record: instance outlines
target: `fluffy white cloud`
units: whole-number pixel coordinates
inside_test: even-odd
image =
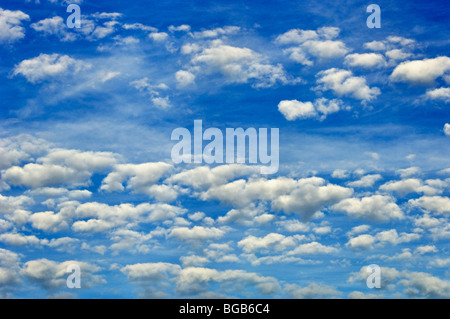
[[[146,194],[152,197],[161,198],[165,197],[164,194],[170,193],[170,198],[176,197],[173,190],[166,185],[154,185],[172,169],[173,165],[163,162],[148,162],[150,163],[134,164],[119,164],[114,166],[114,170],[104,178],[100,189],[109,192],[125,190],[124,183],[126,183],[126,188],[136,192]]]
[[[404,60],[412,56],[412,54],[408,52],[404,52],[403,50],[399,49],[392,49],[394,50],[390,50],[385,53],[388,58],[395,61],[400,60]]]
[[[68,266],[74,264],[79,266],[84,279],[81,282],[82,287],[91,287],[94,285],[106,283],[106,281],[99,275],[94,274],[102,270],[98,266],[83,262],[73,261],[57,262],[43,258],[43,259],[32,260],[25,263],[19,273],[24,276],[32,282],[37,284],[43,288],[49,290],[56,290],[66,288],[66,280],[68,275],[67,270]]]
[[[80,220],[73,223],[72,229],[76,231],[93,232],[99,232],[126,224],[129,228],[139,223],[145,222],[150,223],[159,222],[175,218],[185,213],[187,211],[179,207],[166,204],[156,204],[142,203],[135,206],[131,204],[123,204],[111,206],[106,204],[94,202],[80,204],[76,209],[73,215],[76,218],[88,220]]]
[[[61,17],[57,16],[41,20],[35,23],[31,24],[31,28],[38,32],[41,32],[46,35],[53,35],[61,39],[61,41],[73,41],[77,39],[77,34],[68,31],[70,30]]]
[[[240,31],[240,27],[234,26],[226,26],[222,28],[217,28],[209,30],[205,30],[197,32],[195,32],[191,35],[195,38],[215,38],[222,35],[229,35],[238,33]]]
[[[196,226],[192,228],[184,227],[176,227],[172,228],[169,234],[169,237],[174,237],[180,240],[187,241],[206,240],[211,239],[215,239],[223,237],[225,235],[225,231],[221,229],[214,227],[210,227]]]
[[[411,205],[420,207],[429,212],[433,212],[437,214],[441,214],[441,215],[450,213],[450,198],[446,197],[438,196],[423,196],[417,199],[412,199],[408,201]]]
[[[275,42],[281,45],[290,45],[294,44],[298,45],[286,49],[282,52],[289,55],[289,58],[304,65],[313,65],[313,63],[310,59],[310,57],[315,57],[321,59],[329,59],[344,56],[349,50],[342,41],[331,40],[338,36],[340,29],[333,27],[322,27],[316,31],[312,30],[292,29],[283,34],[279,35],[276,39]]]
[[[157,42],[165,41],[168,37],[168,34],[164,32],[153,32],[149,34],[148,37],[154,41]]]
[[[404,196],[410,193],[422,193],[428,195],[433,195],[437,194],[442,193],[442,188],[445,188],[446,184],[443,186],[438,184],[431,181],[426,181],[425,185],[421,180],[417,179],[410,178],[398,181],[391,181],[384,184],[380,186],[380,190],[389,191],[393,191],[397,193],[401,196]],[[431,183],[432,185],[427,184],[427,182]]]
[[[195,189],[202,189],[204,190],[213,186],[217,186],[225,184],[229,181],[239,177],[241,177],[253,175],[260,171],[258,167],[239,164],[232,164],[228,165],[222,165],[212,168],[208,166],[200,166],[171,176],[166,181],[170,183],[176,183],[181,185],[193,187]]]
[[[287,120],[291,121],[300,118],[302,119],[316,116],[316,110],[311,102],[302,102],[295,100],[283,100],[278,105],[278,110],[285,116]]]
[[[326,90],[331,90],[339,96],[348,96],[359,100],[370,101],[376,98],[381,92],[377,87],[370,88],[366,83],[365,77],[355,77],[351,71],[334,68],[317,73],[318,78],[317,81],[318,85],[317,89],[325,91]]]
[[[406,82],[411,84],[422,85],[432,85],[437,78],[442,76],[446,73],[450,71],[450,58],[445,56],[441,56],[433,59],[428,59],[409,61],[403,62],[395,68],[391,75],[390,74],[390,79],[395,82]]]
[[[375,183],[381,179],[382,179],[382,176],[379,174],[370,174],[372,175],[367,175],[360,178],[362,179],[359,180],[347,183],[348,186],[353,187],[372,187]]]
[[[381,54],[373,53],[366,53],[362,54],[354,53],[355,54],[350,54],[345,57],[345,63],[353,67],[358,67],[369,68],[382,67],[386,65],[386,62],[384,58]]]
[[[288,252],[288,255],[296,255],[315,254],[329,254],[337,252],[338,250],[337,248],[329,246],[326,246],[320,243],[314,241],[314,242],[307,243],[298,245],[297,247],[292,250]]]
[[[248,48],[236,47],[224,44],[219,40],[212,42],[211,46],[203,48],[200,52],[194,54],[190,62],[192,66],[188,71],[192,73],[197,77],[197,73],[208,74],[221,74],[231,83],[244,83],[253,82],[252,86],[257,88],[274,86],[276,83],[287,84],[292,82],[281,65],[273,65],[267,62],[265,57]]]
[[[375,238],[373,236],[366,234],[364,234],[350,239],[346,245],[347,246],[353,249],[358,250],[367,250],[372,249],[375,242]]]
[[[444,126],[444,133],[446,136],[450,136],[450,124],[446,123]]]
[[[427,273],[419,272],[409,272],[405,274],[405,278],[399,281],[399,284],[403,285],[405,289],[404,293],[410,297],[419,298],[450,298],[450,281],[441,279]]]
[[[23,75],[29,82],[34,83],[40,82],[52,78],[65,75],[68,76],[79,73],[81,71],[90,68],[91,65],[83,61],[71,58],[70,56],[57,54],[55,53],[50,55],[42,53],[37,57],[23,61],[16,65],[13,72],[13,75]]]
[[[425,95],[427,99],[434,100],[441,100],[445,102],[445,103],[449,103],[450,101],[450,88],[437,88],[439,89],[427,90],[427,92]]]
[[[344,108],[341,100],[337,99],[329,100],[325,98],[315,99],[314,103],[310,102],[303,102],[295,100],[285,100],[281,101],[278,105],[278,110],[284,115],[286,119],[290,121],[298,119],[304,119],[308,118],[317,117],[320,115],[320,120],[324,120],[327,116],[329,114],[335,113]]]
[[[33,228],[45,231],[50,231],[54,232],[62,230],[68,228],[68,223],[64,215],[60,214],[56,214],[50,211],[46,211],[48,212],[43,212],[35,213],[30,216],[30,220]]]
[[[11,43],[21,39],[25,37],[25,29],[21,25],[23,20],[29,20],[29,16],[23,12],[19,10],[15,11],[5,10],[0,7],[0,43]]]
[[[304,238],[301,236],[297,236],[287,237],[281,234],[275,233],[271,233],[263,237],[248,236],[240,241],[238,242],[238,246],[242,248],[245,252],[249,253],[253,253],[262,250],[273,249],[278,251],[283,250],[296,245],[300,239]]]
[[[37,163],[29,163],[22,167],[14,166],[7,169],[1,178],[11,185],[22,185],[34,188],[49,186],[69,185],[73,186],[87,184],[92,174],[96,172],[101,172],[113,165],[116,161],[114,154],[107,152],[84,152],[73,150],[54,149],[45,156],[36,160]]]
[[[442,100],[446,103],[449,103],[450,101],[450,88],[443,87],[441,88],[433,89],[431,90],[427,90],[426,95],[426,96],[428,99],[437,100]]]
[[[134,281],[150,281],[166,279],[170,274],[176,274],[180,271],[181,267],[177,265],[169,263],[161,263],[142,263],[130,265],[121,268],[121,272],[127,276],[129,280]]]
[[[403,213],[390,196],[374,195],[358,199],[360,198],[351,198],[345,199],[338,203],[332,206],[332,209],[336,211],[343,212],[352,217],[365,219],[373,221],[384,222],[397,219],[403,219],[404,217]]]
[[[193,83],[195,79],[195,75],[188,71],[182,70],[178,71],[177,71],[175,75],[175,78],[177,82],[180,87],[184,87],[189,85]]]

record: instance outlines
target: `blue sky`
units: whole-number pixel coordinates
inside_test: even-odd
[[[81,29],[67,28],[67,1],[1,1],[0,6],[0,122],[0,296],[4,298],[224,298],[450,298],[449,246],[450,228],[449,105],[450,101],[449,8],[443,1],[377,1],[381,9],[381,29],[366,27],[368,1],[209,1],[74,1],[81,7]],[[171,132],[180,126],[193,130],[194,120],[203,120],[203,128],[279,128],[279,172],[263,176],[256,164],[173,164]],[[81,266],[81,289],[66,288],[67,266],[74,263]],[[366,267],[372,263],[381,266],[381,289],[368,289]]]

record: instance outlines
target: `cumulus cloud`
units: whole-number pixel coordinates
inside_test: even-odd
[[[446,136],[450,136],[450,124],[446,123],[444,126],[444,130],[443,128],[444,133]]]
[[[44,156],[37,159],[35,163],[28,163],[22,167],[14,166],[7,169],[1,177],[8,183],[17,186],[22,185],[34,188],[50,186],[69,185],[74,186],[87,184],[93,173],[100,172],[113,165],[116,161],[114,154],[107,152],[85,152],[74,150],[54,149]]]
[[[413,199],[409,200],[409,203],[414,206],[419,207],[423,209],[428,212],[432,212],[440,215],[444,215],[450,213],[450,198],[441,196],[423,196],[417,199]]]
[[[274,65],[269,63],[266,57],[248,48],[242,47],[237,47],[225,44],[219,40],[211,42],[211,45],[203,48],[199,52],[193,53],[190,63],[191,68],[186,71],[194,74],[197,78],[199,74],[211,75],[214,74],[220,74],[224,76],[229,83],[247,83],[251,82],[253,87],[260,88],[271,87],[278,83],[284,84],[288,84],[293,82],[286,73],[281,64]]]
[[[176,198],[177,194],[175,190],[166,185],[157,185],[157,182],[167,174],[172,169],[172,165],[164,162],[148,162],[150,163],[134,164],[119,164],[114,166],[114,170],[104,178],[100,189],[108,192],[123,191],[125,190],[124,184],[126,184],[126,189],[139,193],[146,194],[151,197],[163,200],[172,200]]]
[[[185,87],[193,83],[195,79],[195,75],[188,71],[182,70],[178,71],[177,71],[175,75],[175,78],[177,82],[180,87]]]
[[[366,83],[365,78],[353,76],[351,71],[334,68],[319,72],[317,81],[318,85],[317,89],[322,91],[331,90],[339,96],[347,96],[364,101],[370,101],[376,98],[381,92],[377,87],[370,88]]]
[[[100,284],[106,283],[102,276],[94,274],[101,270],[101,268],[95,265],[89,263],[77,261],[72,261],[58,262],[42,258],[43,259],[32,260],[25,263],[19,273],[30,281],[37,284],[46,290],[55,291],[66,287],[66,281],[68,274],[67,269],[69,265],[75,264],[79,266],[83,277],[81,284],[82,288],[88,288]]]
[[[345,199],[338,203],[332,206],[332,209],[336,211],[345,213],[351,217],[361,219],[366,219],[371,221],[384,222],[397,219],[403,219],[404,217],[403,213],[394,201],[392,197],[380,195],[373,195],[359,199],[360,198],[351,198]]]
[[[21,39],[25,37],[25,29],[21,25],[23,21],[29,20],[29,16],[23,12],[19,10],[15,11],[5,10],[0,7],[0,43],[12,43]]]
[[[282,51],[289,56],[289,58],[296,62],[309,66],[314,64],[311,58],[313,57],[324,60],[341,57],[348,53],[349,50],[343,42],[338,40],[331,40],[337,37],[340,32],[340,28],[330,27],[323,27],[316,30],[312,30],[292,29],[283,34],[279,35],[276,39],[275,42],[281,45],[294,45]]]
[[[239,164],[230,164],[228,165],[222,165],[212,168],[208,166],[200,166],[193,169],[183,171],[169,177],[166,181],[170,183],[174,183],[182,185],[204,190],[214,186],[222,185],[238,177],[250,176],[255,174],[260,171],[258,167]]]
[[[449,103],[450,101],[450,88],[449,88],[444,87],[435,89],[429,90],[427,90],[426,94],[426,98],[432,100],[441,100],[446,103]]]
[[[287,237],[281,234],[275,233],[271,233],[263,237],[248,236],[240,241],[238,242],[238,246],[242,248],[245,252],[249,253],[253,253],[261,250],[274,249],[278,251],[284,250],[290,247],[297,245],[299,240],[304,238],[300,236]]]
[[[354,54],[350,54],[345,57],[345,63],[353,67],[371,68],[382,67],[386,65],[386,62],[384,58],[381,54],[373,53],[366,53],[360,54],[356,53]]]
[[[62,17],[56,16],[55,17],[44,19],[30,25],[36,32],[41,32],[45,35],[53,35],[61,39],[61,41],[73,41],[77,39],[77,34],[69,31],[70,30],[67,26],[65,22]]]
[[[410,84],[419,85],[432,85],[438,77],[442,76],[450,71],[450,58],[445,56],[441,56],[433,59],[428,59],[409,61],[403,62],[395,68],[390,77],[391,81],[396,82],[405,82]]]
[[[378,181],[382,179],[382,176],[379,174],[370,174],[372,175],[367,175],[360,178],[362,179],[359,180],[347,183],[348,186],[353,187],[371,187]]]
[[[448,185],[445,183],[437,183],[432,180],[427,180],[424,184],[421,180],[413,178],[409,178],[404,180],[396,181],[391,181],[384,184],[380,186],[380,190],[398,193],[400,196],[404,196],[410,193],[422,193],[428,195],[433,195],[437,194],[442,193],[442,188],[444,188]]]
[[[225,231],[221,229],[214,227],[210,227],[196,226],[192,228],[184,227],[176,227],[172,228],[169,234],[169,237],[174,237],[180,240],[187,241],[191,241],[204,240],[221,238],[225,235]]]
[[[337,112],[342,109],[344,109],[343,102],[338,99],[329,100],[325,98],[319,98],[314,101],[314,103],[310,102],[303,102],[295,100],[285,100],[281,101],[278,105],[278,110],[284,115],[286,119],[290,121],[298,119],[303,119],[317,117],[321,120],[323,120],[330,114]]]
[[[79,73],[80,72],[91,67],[91,65],[81,60],[78,60],[66,55],[62,55],[55,53],[50,55],[42,53],[37,57],[28,60],[24,60],[14,67],[13,76],[19,75],[23,75],[29,82],[34,83],[41,82],[45,80],[65,75],[67,76]]]

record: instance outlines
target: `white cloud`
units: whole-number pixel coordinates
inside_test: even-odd
[[[215,38],[222,35],[229,35],[238,33],[240,31],[240,27],[234,26],[226,26],[222,28],[218,28],[196,32],[195,32],[191,35],[195,38]]]
[[[373,195],[368,197],[364,197],[360,199],[356,198],[351,198],[345,199],[338,203],[332,206],[332,210],[343,212],[352,217],[365,219],[373,221],[384,222],[397,219],[403,219],[404,217],[403,213],[390,196]]]
[[[68,275],[67,271],[67,267],[72,264],[78,265],[83,275],[82,286],[88,288],[94,285],[101,284],[107,282],[99,275],[94,275],[101,270],[99,267],[88,263],[76,261],[66,261],[61,263],[43,258],[43,259],[32,260],[25,263],[19,273],[24,276],[30,280],[30,281],[39,285],[43,288],[49,290],[54,290],[66,288],[66,280]]]
[[[56,232],[68,228],[68,223],[65,217],[61,214],[56,214],[50,211],[46,211],[48,212],[43,212],[35,213],[30,216],[30,220],[33,228],[46,231]]]
[[[69,76],[76,74],[83,70],[90,68],[91,65],[80,60],[74,59],[66,55],[60,55],[55,53],[50,55],[42,53],[37,57],[28,60],[24,60],[14,67],[13,75],[23,75],[29,82],[34,83],[40,82],[52,78],[64,75]]]
[[[400,60],[404,60],[412,56],[412,54],[408,52],[404,52],[403,50],[399,49],[394,49],[392,50],[386,51],[386,56],[390,59],[396,61]]]
[[[29,16],[23,12],[19,10],[15,11],[5,10],[0,7],[0,43],[11,43],[19,40],[25,37],[25,29],[21,25],[23,20],[29,20]]]
[[[400,280],[398,283],[406,287],[404,293],[409,296],[415,298],[419,297],[420,298],[450,298],[450,281],[441,279],[437,277],[431,275],[427,273],[419,272],[409,272],[405,274],[405,279]]]
[[[46,186],[58,186],[64,184],[74,186],[87,184],[92,174],[96,172],[101,172],[110,167],[116,162],[115,155],[108,152],[84,152],[76,150],[53,149],[45,156],[38,158],[35,163],[30,163],[23,166],[24,167],[15,166],[8,168],[1,178],[11,185],[22,185],[34,188]]]
[[[415,253],[421,255],[429,253],[438,252],[438,249],[433,245],[423,245],[425,246],[420,246],[415,249]]]
[[[442,193],[442,186],[440,186],[436,183],[430,182],[434,185],[424,185],[422,181],[418,179],[411,178],[398,181],[391,181],[384,184],[380,186],[380,190],[398,193],[400,196],[404,196],[410,193],[422,193],[426,195],[433,195],[437,194]]]
[[[119,191],[124,191],[125,189],[124,185],[126,182],[126,189],[152,196],[160,190],[152,188],[162,178],[167,175],[173,166],[170,164],[163,162],[148,162],[150,163],[132,164],[119,164],[114,166],[114,170],[104,178],[100,189],[108,192]],[[171,191],[167,188],[162,188],[161,191]]]
[[[164,32],[153,32],[148,35],[149,38],[156,42],[160,42],[166,40],[168,38],[168,34]]]
[[[254,253],[261,250],[272,250],[281,251],[286,249],[297,245],[299,241],[303,239],[303,236],[297,236],[287,237],[281,234],[275,233],[271,233],[263,237],[248,236],[240,241],[238,242],[238,246],[248,253]]]
[[[123,24],[122,27],[127,30],[137,30],[153,32],[157,32],[158,30],[157,28],[149,26],[144,25],[140,23],[135,23],[131,24]]]
[[[204,48],[199,52],[194,54],[190,62],[192,66],[188,71],[195,74],[199,72],[206,74],[214,74],[218,73],[223,75],[231,83],[244,83],[253,82],[252,86],[256,88],[273,87],[276,83],[287,84],[292,83],[281,64],[273,65],[267,62],[265,57],[248,48],[236,47],[224,44],[219,40],[212,42],[211,46]]]
[[[450,58],[445,56],[441,56],[433,59],[428,59],[409,61],[403,62],[395,68],[391,75],[390,74],[390,79],[395,82],[406,82],[410,84],[423,85],[432,85],[437,78],[442,76],[446,73],[450,71]]]
[[[182,70],[180,70],[176,72],[175,76],[176,82],[177,80],[179,86],[182,87],[188,86],[189,85],[193,83],[195,79],[195,75],[188,71]]]
[[[291,121],[299,118],[303,119],[306,118],[315,117],[317,114],[315,108],[311,102],[302,102],[295,100],[287,100],[281,101],[278,105],[278,110],[285,116],[287,120]]]
[[[334,253],[338,251],[338,249],[334,247],[322,245],[323,244],[314,241],[314,242],[307,243],[298,245],[297,247],[292,250],[288,252],[288,255],[296,255],[315,254],[329,254]]]
[[[347,183],[348,186],[353,187],[371,187],[378,181],[382,179],[382,176],[379,174],[370,174],[372,175],[367,175],[360,178],[362,179],[359,180]]]
[[[191,28],[189,25],[184,24],[176,27],[172,25],[168,27],[168,30],[171,32],[181,31],[185,32],[189,32]]]
[[[349,177],[349,173],[345,170],[341,169],[337,169],[333,171],[331,176],[334,178],[343,179],[345,179]]]
[[[192,169],[183,171],[183,172],[173,175],[165,181],[169,183],[176,183],[182,185],[193,187],[195,189],[201,189],[205,190],[213,186],[217,186],[225,184],[229,181],[239,177],[253,175],[259,171],[258,167],[239,164],[231,164],[227,165],[222,165],[212,168],[208,166],[202,166]]]
[[[382,67],[386,65],[386,62],[384,58],[381,54],[373,53],[368,53],[360,54],[356,53],[354,54],[350,54],[345,57],[345,63],[353,67],[358,67],[369,68]]]
[[[194,240],[204,240],[222,238],[225,234],[225,232],[219,228],[213,227],[210,228],[201,226],[196,226],[192,228],[184,227],[176,227],[172,228],[169,234],[169,237],[174,237],[180,240],[189,241]]]
[[[417,199],[412,199],[408,201],[411,205],[420,207],[429,212],[434,212],[434,213],[442,215],[450,213],[450,198],[446,197],[438,196],[423,196]]]
[[[364,43],[364,48],[369,49],[375,51],[384,51],[386,48],[385,43],[384,43],[381,41],[374,41],[370,42]]]
[[[402,233],[399,235],[395,229],[391,229],[391,230],[382,231],[376,234],[375,236],[376,240],[380,242],[381,244],[388,243],[392,244],[393,245],[397,245],[403,243],[407,243],[412,241],[417,240],[421,237],[419,234],[413,233]]]
[[[56,16],[54,17],[41,20],[35,23],[31,24],[31,28],[38,32],[41,32],[46,35],[53,35],[61,39],[61,41],[73,41],[77,39],[77,33],[68,32],[69,29],[66,24],[60,16]]]
[[[446,136],[450,136],[450,124],[446,123],[444,126],[444,133]]]
[[[401,178],[407,178],[412,176],[415,175],[419,174],[421,172],[420,168],[416,167],[411,167],[404,169],[400,169],[396,170],[396,173],[400,175]]]
[[[351,71],[334,68],[317,73],[318,78],[316,82],[320,85],[316,88],[323,91],[327,90],[331,90],[339,96],[348,96],[359,100],[370,101],[376,98],[381,92],[377,87],[370,88],[366,83],[365,77],[355,77]]]
[[[295,44],[298,46],[292,46],[282,51],[286,54],[289,54],[289,58],[304,65],[313,65],[313,63],[310,59],[310,57],[315,57],[324,60],[341,57],[348,53],[349,50],[342,41],[335,40],[331,40],[338,36],[340,29],[333,27],[323,27],[316,31],[312,30],[308,30],[294,29],[290,30],[285,33],[280,35],[276,38],[275,42],[281,45]]]
[[[329,100],[325,98],[319,98],[314,101],[314,103],[310,102],[302,102],[295,100],[287,100],[281,101],[278,105],[278,110],[284,115],[286,119],[290,121],[298,119],[304,119],[313,117],[317,117],[320,115],[319,119],[323,120],[328,116],[326,115],[334,113],[344,108],[341,100],[337,99]]]
[[[375,238],[373,236],[366,234],[364,234],[350,239],[346,245],[347,246],[353,249],[360,250],[367,250],[372,249],[375,242]]]
[[[450,88],[444,87],[439,88],[430,90],[427,90],[426,94],[426,98],[433,100],[441,100],[445,102],[446,103],[450,103]]]
[[[354,235],[366,232],[370,229],[370,226],[368,225],[359,225],[354,227],[348,232],[345,234],[349,237],[352,237]]]

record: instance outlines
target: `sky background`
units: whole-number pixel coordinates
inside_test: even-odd
[[[449,28],[450,6],[444,1],[376,1],[381,9],[381,28],[368,29],[366,9],[370,1],[120,1],[0,0],[0,298],[450,298],[450,200],[449,196],[450,174],[450,85]],[[181,126],[193,131],[194,120],[203,120],[203,128],[280,128],[279,172],[263,176],[257,164],[173,164],[171,132]],[[66,24],[68,3],[79,3],[82,16],[80,29],[69,29]],[[381,266],[381,289],[368,289],[366,267],[372,263]],[[66,267],[73,263],[81,266],[81,289],[68,289]]]

